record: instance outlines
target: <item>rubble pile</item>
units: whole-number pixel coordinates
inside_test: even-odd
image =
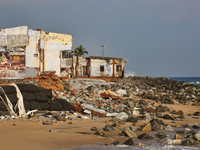
[[[138,77],[129,77],[121,79],[116,82],[106,82],[105,80],[95,79],[69,79],[57,80],[54,75],[46,74],[43,75],[41,84],[46,84],[48,88],[48,81],[52,86],[52,82],[59,85],[62,83],[63,89],[61,92],[60,88],[53,88],[53,90],[35,86],[35,87],[29,88],[19,87],[24,99],[25,108],[28,110],[38,109],[36,110],[49,110],[49,112],[42,115],[49,120],[43,124],[51,124],[55,121],[64,121],[68,120],[72,121],[78,118],[98,120],[102,117],[112,117],[110,122],[104,127],[94,127],[90,130],[95,131],[94,135],[106,137],[106,132],[116,131],[116,129],[120,129],[120,135],[126,137],[150,140],[156,138],[146,133],[138,135],[134,132],[138,131],[149,132],[156,131],[156,137],[159,138],[159,142],[163,144],[180,144],[186,146],[199,144],[200,140],[200,135],[199,131],[200,127],[198,123],[185,124],[181,125],[182,129],[177,131],[178,125],[174,124],[173,126],[165,123],[165,120],[175,123],[179,121],[184,121],[185,117],[186,117],[183,110],[175,110],[171,107],[168,107],[164,104],[192,105],[200,106],[200,87],[192,84],[187,84],[183,82],[177,82],[170,79],[164,78]],[[121,124],[127,122],[132,123],[132,125],[126,128],[120,128]],[[199,120],[200,112],[196,112],[189,116]],[[126,145],[134,145],[133,139],[129,139],[123,143]],[[148,122],[141,125],[136,129],[133,126],[138,126],[138,122],[143,120]],[[174,138],[171,138],[168,134],[168,132],[176,132]],[[70,114],[80,114],[76,117],[66,117]],[[124,144],[119,142],[115,141],[112,145]],[[52,115],[52,111],[59,111],[56,115]],[[51,132],[56,132],[56,130],[52,130]],[[14,94],[14,92],[6,94]]]
[[[57,75],[56,74],[55,75],[56,71],[43,71],[40,76],[39,78],[39,82],[41,86],[45,88],[50,89],[61,91],[65,90],[64,89],[64,88],[61,81]]]
[[[121,83],[126,90],[129,94],[129,96],[134,95],[141,96],[139,97],[155,100],[155,101],[167,104],[177,104],[196,105],[200,105],[200,87],[196,85],[192,84],[188,84],[180,81],[181,82],[174,81],[168,78],[159,78],[143,77],[139,77],[135,76],[133,77],[124,78],[124,79]]]

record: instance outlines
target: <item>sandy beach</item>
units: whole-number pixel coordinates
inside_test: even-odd
[[[129,138],[128,137],[120,136],[121,131],[120,128],[125,128],[133,124],[129,122],[122,122],[119,128],[116,128],[116,131],[109,132],[101,130],[111,139],[104,138],[98,135],[94,135],[95,132],[90,130],[93,126],[94,127],[104,128],[106,124],[112,124],[111,117],[103,117],[98,120],[86,119],[77,118],[77,119],[72,121],[68,120],[64,122],[59,120],[51,125],[43,125],[43,121],[45,122],[49,118],[38,118],[38,116],[34,116],[29,119],[20,118],[12,120],[0,120],[0,139],[1,149],[12,149],[19,150],[23,149],[34,150],[58,150],[66,148],[70,148],[74,146],[83,145],[102,145],[98,143],[109,144],[117,140],[123,143],[125,141]],[[188,114],[192,114],[197,111],[200,111],[200,106],[182,105],[174,105],[166,104],[166,106],[174,108],[177,111],[182,109],[186,118],[182,121],[177,121],[174,123],[170,120],[163,120],[166,124],[170,124],[174,127],[182,127],[187,124],[196,122],[200,125],[200,119],[194,118],[187,116]],[[141,125],[150,121],[141,120],[143,121],[138,121],[134,127],[137,129]],[[134,131],[138,135],[144,133],[141,131]],[[50,132],[51,129],[56,129],[58,132]],[[137,137],[132,140],[137,142]]]

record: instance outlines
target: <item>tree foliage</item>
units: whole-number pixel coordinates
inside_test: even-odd
[[[81,45],[77,47],[76,47],[74,51],[73,52],[74,55],[77,56],[83,56],[84,54],[88,54],[88,50],[87,52],[84,47]]]

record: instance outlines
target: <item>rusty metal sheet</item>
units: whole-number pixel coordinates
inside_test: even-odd
[[[119,100],[123,101],[123,99],[121,97],[108,94],[102,93],[101,92],[101,97],[106,98],[111,98],[115,100]]]

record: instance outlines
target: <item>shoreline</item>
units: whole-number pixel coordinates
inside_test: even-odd
[[[0,142],[2,149],[30,149],[28,150],[37,149],[41,149],[45,150],[52,149],[64,149],[71,148],[75,146],[94,145],[100,145],[96,143],[103,143],[108,145],[112,143],[117,140],[122,143],[129,138],[128,137],[119,135],[121,132],[120,128],[124,128],[125,128],[134,124],[130,122],[122,122],[119,128],[116,128],[116,131],[109,132],[107,131],[103,131],[110,139],[105,138],[98,135],[94,135],[95,132],[90,130],[91,128],[95,126],[100,128],[104,128],[106,124],[112,124],[111,117],[103,117],[98,120],[84,119],[78,118],[72,121],[68,120],[65,122],[59,121],[50,125],[42,125],[42,121],[45,121],[49,118],[38,118],[38,114],[36,117],[32,117],[29,119],[24,119],[20,118],[13,120],[4,120],[0,122],[0,130],[1,134],[0,138]],[[174,123],[170,120],[166,120],[162,119],[165,123],[174,126],[178,126],[182,127],[188,123],[196,122],[200,125],[200,120],[187,116],[188,114],[192,114],[197,111],[200,111],[200,106],[182,105],[173,105],[167,104],[165,105],[171,107],[177,110],[183,109],[186,117],[184,121],[178,121]],[[148,120],[141,120],[133,127],[137,128],[141,125],[150,121]],[[142,140],[138,140],[137,138],[133,138],[133,141],[136,141],[136,143],[146,143]],[[151,133],[150,131],[146,132],[140,131],[134,131],[138,135],[144,133]],[[48,132],[52,129],[56,129],[58,131],[55,133]],[[70,121],[73,124],[69,124]],[[175,134],[173,131],[171,134]],[[8,144],[11,142],[12,140],[12,144]],[[76,115],[72,115],[76,117]]]
[[[0,143],[3,149],[26,149],[57,150],[71,148],[75,146],[92,145],[117,145],[121,145],[131,138],[135,145],[148,145],[148,143],[156,143],[162,140],[154,135],[161,131],[166,132],[169,136],[170,140],[176,140],[174,137],[179,129],[186,131],[187,128],[188,134],[179,134],[182,139],[178,145],[185,141],[187,136],[192,137],[200,128],[200,121],[199,117],[200,111],[200,89],[198,86],[185,84],[167,79],[163,78],[158,79],[154,79],[150,77],[131,77],[115,82],[107,82],[103,80],[87,79],[76,79],[63,81],[65,91],[58,92],[60,91],[53,90],[53,97],[64,99],[72,105],[77,106],[77,107],[73,109],[77,111],[39,111],[35,113],[29,119],[28,117],[15,119],[9,118],[0,121]],[[144,133],[153,138],[146,141],[137,138]],[[101,117],[106,115],[100,113],[105,112],[111,114],[124,114],[121,116],[105,117]],[[109,130],[114,128],[115,131],[105,131],[104,129],[108,124],[111,126]],[[82,104],[90,105],[94,108],[90,108],[86,111]],[[196,146],[200,140],[195,140],[191,147]],[[174,131],[164,130],[169,126],[176,131]],[[99,128],[97,131],[90,131],[94,127]],[[188,129],[187,124],[192,124]],[[197,112],[197,116],[193,114]],[[124,132],[128,130],[129,133]],[[99,112],[96,110],[102,110]]]

